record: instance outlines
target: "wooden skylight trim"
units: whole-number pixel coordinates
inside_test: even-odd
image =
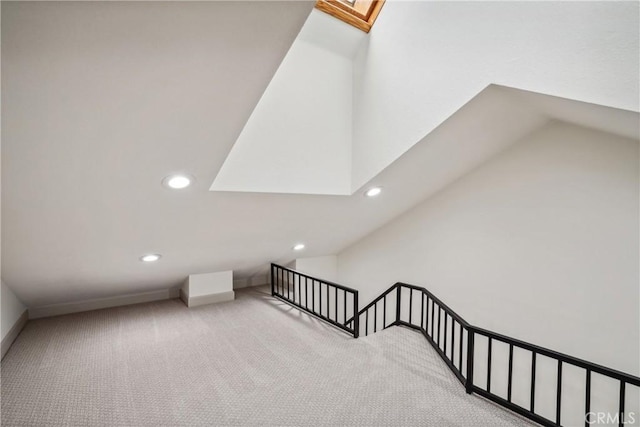
[[[320,10],[333,16],[367,33],[369,32],[379,13],[384,3],[384,0],[354,0],[353,2],[337,0],[318,0],[315,7]]]

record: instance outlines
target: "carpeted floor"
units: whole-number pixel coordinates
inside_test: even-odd
[[[354,339],[342,332],[271,297],[264,287],[238,291],[236,301],[188,309],[177,299],[30,321],[1,363],[2,426],[193,426],[197,425],[396,426],[511,426],[530,425],[527,421],[477,397],[468,395],[421,335],[405,328],[394,327],[365,338]]]

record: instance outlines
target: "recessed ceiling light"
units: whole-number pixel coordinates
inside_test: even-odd
[[[298,251],[303,250],[305,247],[305,245],[301,243],[297,244],[293,247],[293,250]]]
[[[161,257],[161,255],[159,254],[146,254],[140,258],[141,261],[146,262],[153,262],[158,261]]]
[[[373,197],[377,196],[381,193],[382,189],[381,187],[372,187],[365,192],[365,195],[368,197]]]
[[[163,185],[164,185],[172,189],[183,189],[189,186],[193,181],[193,177],[186,175],[172,175],[163,179]]]

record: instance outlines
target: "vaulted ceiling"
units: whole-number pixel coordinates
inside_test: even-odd
[[[491,85],[476,90],[476,96],[363,186],[382,185],[385,191],[377,199],[366,199],[361,192],[330,195],[208,191],[314,5],[308,2],[110,2],[2,3],[2,277],[28,305],[33,306],[161,289],[179,285],[188,274],[232,269],[240,278],[262,273],[269,261],[286,262],[296,257],[290,248],[299,241],[308,243],[303,256],[335,254],[555,118],[637,139],[638,113]],[[163,178],[177,171],[195,176],[195,184],[183,191],[172,191],[160,185]],[[139,261],[141,254],[162,253],[162,261],[148,265]],[[265,171],[274,159],[264,155]],[[261,165],[257,161],[253,174],[260,177]]]

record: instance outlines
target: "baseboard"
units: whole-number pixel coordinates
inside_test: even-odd
[[[1,358],[3,358],[15,340],[23,329],[27,323],[29,318],[29,310],[24,310],[24,311],[15,323],[1,342]]]
[[[214,294],[190,297],[187,297],[183,292],[181,296],[189,308],[203,305],[217,303],[222,302],[231,301],[235,299],[235,295],[234,291],[230,291],[226,292],[222,292]]]
[[[104,298],[65,303],[48,305],[37,307],[29,308],[29,318],[34,319],[94,310],[113,307],[142,303],[169,299],[178,297],[177,289],[164,289],[164,290],[135,294]]]

